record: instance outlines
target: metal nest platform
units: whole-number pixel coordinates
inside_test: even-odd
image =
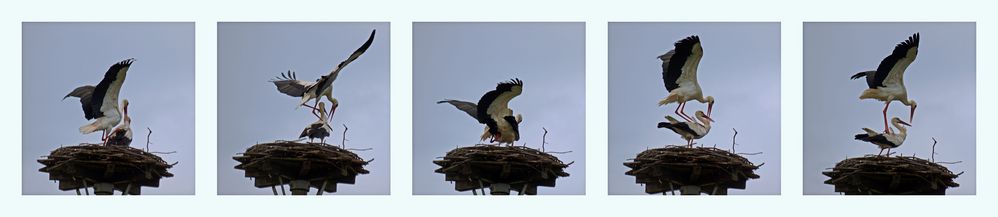
[[[508,195],[511,190],[527,195],[537,195],[537,186],[555,187],[556,178],[570,176],[564,170],[572,163],[566,164],[554,156],[536,149],[520,146],[475,145],[475,146],[457,148],[448,152],[443,159],[432,161],[441,167],[434,172],[445,174],[445,180],[455,182],[455,190],[462,192],[470,190],[482,189],[484,195],[484,187],[490,187],[492,195]]]
[[[125,194],[137,195],[141,194],[141,187],[159,187],[161,178],[174,176],[168,171],[174,164],[169,164],[160,157],[141,149],[124,146],[106,146],[98,144],[84,144],[74,146],[67,146],[56,149],[43,159],[37,161],[45,166],[38,170],[49,174],[49,179],[57,181],[59,189],[63,191],[76,190],[79,195],[79,189],[94,188],[96,194],[101,195],[112,194],[115,189]]]
[[[649,149],[640,153],[630,162],[625,162],[624,165],[630,168],[625,174],[636,177],[636,183],[645,185],[645,193],[654,194],[672,192],[676,190],[681,190],[683,194],[692,194],[696,195],[703,193],[714,195],[726,195],[729,189],[745,189],[748,179],[756,179],[761,177],[753,172],[763,165],[755,165],[744,157],[718,148],[702,147],[689,148],[685,146],[668,146],[664,148]]]
[[[238,156],[232,158],[240,163],[234,169],[245,170],[245,177],[253,178],[255,187],[262,188],[270,187],[277,194],[276,186],[280,186],[283,192],[285,183],[291,186],[292,195],[306,195],[311,186],[319,190],[316,195],[320,195],[324,192],[332,193],[337,191],[337,184],[355,184],[357,175],[370,173],[363,167],[370,162],[365,161],[356,154],[348,150],[336,146],[319,143],[302,143],[291,141],[279,141],[271,143],[266,143],[254,145]]]
[[[831,171],[821,172],[826,176],[831,177],[823,183],[835,186],[835,191],[850,195],[944,195],[947,188],[960,186],[953,181],[960,174],[954,174],[946,167],[928,160],[910,156],[900,157],[865,156],[846,159],[837,163]]]

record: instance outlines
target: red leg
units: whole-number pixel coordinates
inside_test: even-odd
[[[675,109],[675,114],[676,114],[685,120],[689,122],[692,121],[692,120],[680,112],[682,108],[685,103],[684,102],[680,102],[677,106],[676,111]]]
[[[885,107],[883,111],[884,130],[884,132],[890,133],[891,131],[889,127],[888,128],[887,114],[888,108],[890,104],[890,101],[888,101],[885,105]]]
[[[685,115],[685,119],[691,122],[697,123],[696,122],[696,120],[692,117],[687,114],[685,114],[685,105],[688,103],[686,102],[685,102],[681,104],[680,112],[684,117]]]

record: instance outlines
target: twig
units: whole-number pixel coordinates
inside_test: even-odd
[[[150,152],[148,153],[159,154],[173,154],[177,152],[175,151],[171,151],[169,152]]]
[[[731,152],[734,153],[735,153],[736,138],[738,134],[738,131],[734,128],[731,129],[734,131],[734,135],[732,137],[732,141]]]
[[[149,146],[150,142],[150,138],[152,131],[148,126],[147,128],[148,132],[147,136],[146,149],[145,151],[150,151]]]
[[[542,150],[540,151],[544,152],[545,150],[545,145],[547,144],[546,141],[546,135],[548,134],[548,130],[547,132],[546,128],[542,127],[542,128],[544,132],[543,136],[542,137]]]
[[[342,124],[344,127],[344,129],[341,144],[341,148],[345,148],[346,147],[345,143],[346,139],[346,134],[348,129],[347,125],[343,124]]]
[[[933,136],[932,138],[933,142],[931,155],[930,159],[931,157],[931,162],[935,162],[934,159],[934,157],[937,153],[936,154],[935,149],[937,142],[937,141]]]
[[[956,161],[954,162],[936,162],[934,163],[941,164],[956,164],[963,163],[963,161]]]
[[[735,154],[742,155],[754,155],[763,154],[763,152],[755,152],[753,153],[737,153]]]
[[[373,150],[373,148],[350,148],[345,150],[356,151],[366,151]]]
[[[544,153],[555,154],[564,154],[571,153],[574,151],[567,151],[559,152],[553,151],[551,152],[546,152]]]

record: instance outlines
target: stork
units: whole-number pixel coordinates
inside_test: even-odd
[[[919,33],[915,33],[906,40],[898,44],[890,55],[883,59],[878,67],[876,71],[868,71],[860,72],[852,76],[851,79],[857,79],[865,77],[869,88],[863,91],[859,98],[861,99],[874,99],[885,102],[885,106],[883,110],[884,132],[890,132],[891,129],[888,127],[887,116],[888,107],[892,101],[899,101],[910,108],[909,122],[912,122],[914,114],[917,104],[914,100],[908,99],[903,77],[906,69],[915,59],[918,53],[919,39]]]
[[[128,110],[129,102],[127,99],[123,99],[122,106],[124,117],[122,122],[118,127],[114,128],[108,138],[107,145],[114,146],[129,146],[133,138],[133,133],[130,127],[131,120],[128,114]]]
[[[319,119],[311,124],[303,130],[299,137],[300,138],[308,137],[310,144],[316,138],[320,138],[320,143],[325,143],[324,139],[329,136],[332,131],[327,119],[325,107],[324,102],[319,102],[318,107],[319,112],[320,116]],[[334,105],[335,110],[336,105]]]
[[[103,79],[95,86],[87,85],[79,87],[75,89],[64,97],[63,100],[71,96],[80,98],[84,115],[87,120],[94,120],[94,122],[80,127],[79,130],[82,134],[87,134],[95,132],[99,130],[103,131],[101,141],[106,144],[108,136],[108,131],[120,122],[122,118],[118,106],[118,96],[130,65],[134,62],[135,58],[131,58],[119,62],[111,66],[104,75]]]
[[[482,141],[488,139],[492,142],[507,143],[511,145],[515,142],[519,140],[519,125],[522,121],[522,114],[513,115],[513,111],[508,108],[509,101],[522,93],[523,82],[518,79],[513,79],[509,81],[499,83],[495,89],[488,92],[482,96],[477,104],[458,100],[445,100],[436,102],[439,104],[444,103],[448,103],[463,111],[480,122],[486,125],[484,132],[480,137]]]
[[[372,30],[371,34],[365,43],[355,51],[345,60],[341,62],[336,66],[326,75],[320,77],[313,82],[301,80],[297,80],[296,76],[292,70],[282,74],[271,81],[277,87],[279,92],[294,97],[300,97],[301,99],[297,107],[304,106],[312,108],[312,114],[317,117],[321,116],[317,112],[317,107],[320,100],[324,95],[330,101],[333,106],[330,112],[331,117],[334,113],[338,103],[337,99],[332,97],[332,82],[336,80],[341,70],[347,65],[355,60],[367,50],[373,42],[375,36],[376,30]],[[310,106],[305,103],[311,100],[315,100],[314,106]]]
[[[704,137],[711,129],[711,123],[715,121],[712,119],[701,110],[698,110],[695,114],[696,118],[701,122],[699,123],[693,121],[681,122],[670,116],[664,117],[670,121],[668,122],[658,122],[658,128],[666,128],[671,130],[680,135],[682,138],[687,140],[687,146],[692,148],[694,139],[699,139]]]
[[[881,156],[885,149],[887,150],[887,156],[889,157],[890,153],[890,149],[899,147],[905,141],[907,129],[903,126],[912,126],[908,123],[903,121],[898,117],[894,117],[890,120],[893,126],[898,129],[898,133],[889,132],[879,133],[868,128],[862,128],[867,133],[856,134],[854,139],[872,143],[878,146],[881,150],[878,156]]]
[[[662,62],[662,75],[665,86],[669,93],[665,98],[659,101],[659,106],[663,106],[675,102],[679,104],[674,113],[691,122],[695,120],[685,114],[684,109],[687,102],[694,100],[703,103],[708,103],[707,116],[710,116],[715,99],[711,96],[704,97],[700,86],[697,79],[697,71],[698,65],[703,55],[703,49],[699,38],[696,34],[675,42],[675,48],[658,57]]]

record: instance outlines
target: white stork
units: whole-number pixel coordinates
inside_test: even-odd
[[[341,70],[347,65],[355,60],[367,50],[373,42],[375,36],[376,30],[372,30],[371,34],[365,43],[355,51],[345,60],[341,62],[326,75],[320,77],[313,82],[296,79],[296,75],[290,70],[275,79],[271,80],[276,86],[280,92],[293,97],[300,97],[301,100],[298,106],[304,106],[312,108],[312,113],[317,117],[321,116],[317,113],[317,108],[306,104],[310,100],[315,100],[315,105],[317,106],[322,96],[325,96],[331,103],[333,107],[330,112],[330,117],[335,113],[335,109],[339,103],[336,99],[332,97],[332,82],[336,80]]]
[[[133,133],[130,127],[131,120],[128,114],[128,110],[129,102],[127,99],[123,99],[123,103],[122,108],[124,116],[122,123],[118,127],[114,128],[108,138],[107,145],[116,146],[129,146],[133,138]]]
[[[890,149],[899,147],[905,141],[906,135],[906,128],[903,126],[911,126],[910,124],[903,121],[897,117],[893,117],[891,120],[892,125],[899,130],[897,133],[889,132],[880,133],[868,128],[862,128],[867,133],[857,134],[855,135],[855,139],[872,143],[882,149],[878,155],[879,157],[886,148],[888,157],[890,154]]]
[[[694,35],[678,41],[674,44],[675,48],[658,57],[662,62],[662,75],[665,86],[669,92],[665,98],[659,101],[659,106],[666,105],[675,102],[679,104],[674,113],[688,121],[695,121],[684,112],[685,104],[689,101],[695,100],[702,103],[708,103],[707,116],[710,116],[715,99],[711,96],[704,97],[700,86],[697,79],[697,71],[698,65],[703,55],[703,49],[698,36]]]
[[[319,102],[318,107],[319,112],[320,116],[319,119],[311,124],[303,130],[299,137],[300,138],[308,137],[310,144],[316,138],[320,138],[320,143],[325,143],[323,140],[331,134],[332,130],[328,122],[324,102]]]
[[[110,67],[96,87],[89,85],[82,86],[75,89],[63,98],[75,97],[79,97],[84,113],[84,117],[88,120],[94,119],[96,121],[80,127],[79,130],[82,134],[88,134],[99,130],[103,131],[101,139],[106,144],[108,136],[108,131],[120,122],[122,118],[118,106],[118,96],[130,65],[134,62],[135,58],[130,58],[117,63]]]
[[[508,143],[512,145],[514,141],[519,141],[519,135],[518,126],[522,121],[522,115],[517,114],[513,117],[513,111],[508,108],[509,101],[522,93],[523,82],[518,79],[513,79],[507,82],[502,82],[498,84],[495,90],[490,91],[483,95],[477,104],[458,100],[446,100],[437,102],[438,104],[443,103],[448,103],[463,111],[480,122],[486,125],[485,130],[481,136],[481,140],[490,139],[490,142]]]
[[[868,71],[860,72],[852,76],[851,79],[857,79],[865,77],[869,88],[863,91],[859,98],[862,99],[874,99],[885,102],[885,106],[883,112],[883,116],[885,132],[890,132],[887,121],[887,111],[891,102],[896,100],[910,107],[910,111],[909,122],[912,122],[914,113],[917,105],[914,100],[908,99],[903,77],[906,69],[915,59],[918,53],[919,39],[919,33],[915,33],[906,40],[898,44],[890,55],[883,59],[876,71]]]
[[[666,128],[671,130],[680,135],[682,138],[687,140],[687,147],[693,147],[693,140],[702,138],[711,130],[711,122],[715,121],[702,111],[698,110],[695,114],[696,118],[701,122],[699,123],[693,121],[681,122],[670,116],[664,117],[670,121],[668,122],[658,122],[658,128]]]

